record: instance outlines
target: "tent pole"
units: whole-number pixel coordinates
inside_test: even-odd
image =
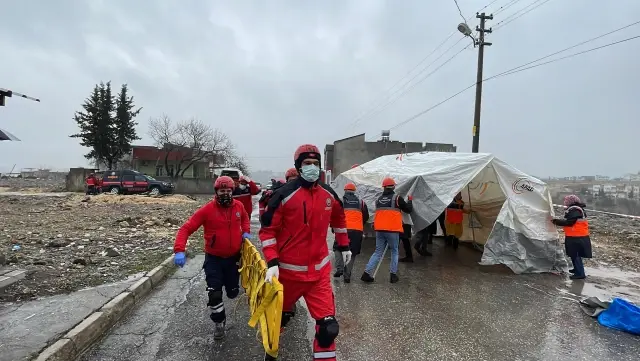
[[[470,211],[469,216],[469,223],[471,227],[472,231],[473,244],[475,248],[480,248],[476,241],[475,236],[475,227],[473,227],[473,215],[471,198],[470,193],[470,188],[468,183],[467,187],[469,204]]]

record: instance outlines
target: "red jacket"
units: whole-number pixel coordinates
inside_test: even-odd
[[[238,201],[234,200],[230,207],[222,207],[214,200],[199,208],[181,227],[177,233],[174,246],[174,252],[185,252],[187,241],[190,236],[202,226],[204,226],[204,236],[205,252],[212,255],[226,258],[236,255],[240,252],[243,239],[241,234],[250,232],[250,220],[242,204]]]
[[[85,181],[87,186],[92,186],[96,185],[96,178],[94,177],[87,177]]]
[[[241,202],[244,206],[246,210],[248,215],[251,216],[252,210],[252,196],[259,194],[260,191],[256,184],[252,181],[248,182],[248,187],[242,190],[238,187],[234,188],[233,194],[233,198]]]
[[[266,209],[268,202],[270,199],[273,192],[272,190],[266,190],[258,202],[259,208],[259,215],[261,218]]]
[[[259,232],[263,253],[269,267],[278,265],[280,269],[280,278],[303,281],[314,281],[323,277],[328,277],[331,269],[329,250],[327,244],[327,234],[329,226],[333,228],[338,250],[349,250],[349,245],[344,212],[342,204],[335,192],[326,184],[317,184],[310,188],[303,188],[299,179],[286,184],[274,193],[262,218],[263,226]]]

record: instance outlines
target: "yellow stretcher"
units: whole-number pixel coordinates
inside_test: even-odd
[[[245,290],[248,300],[250,315],[249,326],[255,328],[259,324],[262,341],[266,353],[273,357],[278,357],[280,330],[283,302],[283,287],[281,283],[274,279],[272,283],[265,283],[265,276],[267,267],[259,252],[256,248],[248,239],[244,239],[241,256],[240,272],[241,284]]]

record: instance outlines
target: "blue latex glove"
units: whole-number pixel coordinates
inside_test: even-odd
[[[243,233],[242,238],[243,236],[243,240],[245,238],[249,239],[251,238],[251,234],[249,233]]]
[[[174,264],[179,267],[181,268],[185,265],[186,261],[186,257],[184,252],[176,252],[174,258]]]

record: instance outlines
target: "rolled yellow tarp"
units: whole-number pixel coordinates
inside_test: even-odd
[[[265,276],[268,267],[257,249],[248,239],[244,239],[241,256],[241,266],[239,270],[242,286],[245,290],[248,300],[250,315],[249,326],[255,328],[258,323],[262,341],[266,353],[273,357],[278,357],[280,331],[283,302],[283,285],[275,278],[272,283],[265,283]]]

